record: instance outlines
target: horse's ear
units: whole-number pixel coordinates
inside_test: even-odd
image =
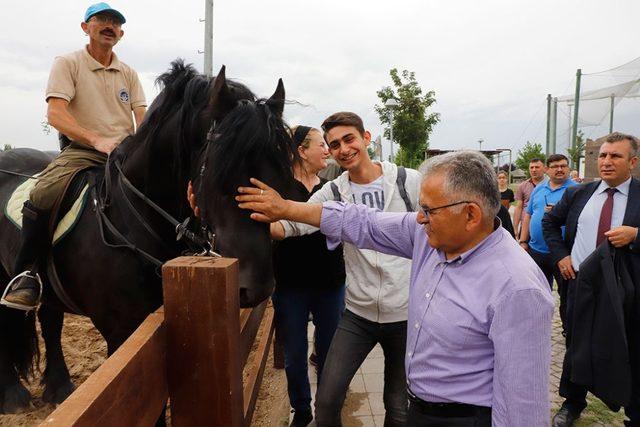
[[[224,64],[215,78],[214,84],[209,95],[209,109],[211,113],[211,118],[215,120],[220,120],[234,107],[236,103],[226,82],[225,69]]]
[[[279,79],[277,87],[273,95],[269,98],[268,103],[271,107],[274,112],[278,117],[282,117],[285,101],[285,92],[284,85],[282,79]]]

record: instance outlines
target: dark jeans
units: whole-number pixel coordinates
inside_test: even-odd
[[[445,417],[430,415],[423,413],[418,405],[410,401],[407,418],[407,427],[491,427],[492,420],[490,411],[472,416],[460,417]]]
[[[586,398],[587,392],[587,388],[581,385],[573,383],[570,379],[571,375],[571,364],[567,351],[563,360],[563,367],[560,381],[559,392],[560,396],[566,398],[562,406],[568,408],[573,414],[580,414],[587,405]],[[638,395],[638,391],[634,390],[630,404],[625,407],[625,414],[632,422],[625,425],[640,427],[640,395]],[[567,292],[567,324],[568,330],[570,333],[573,321],[580,321],[580,319],[574,319],[573,316],[577,280],[570,280],[566,282]],[[569,349],[572,338],[569,332],[566,337],[566,348]]]
[[[555,277],[558,288],[558,293],[560,297],[560,303],[559,312],[564,333],[568,330],[566,328],[567,310],[566,306],[567,294],[567,287],[565,281],[562,276],[557,265],[553,261],[551,254],[547,254],[536,251],[529,247],[528,252],[534,261],[542,271],[546,278],[550,286],[551,290],[553,290],[553,281]]]
[[[316,397],[316,422],[319,427],[341,426],[341,411],[349,385],[359,367],[376,344],[380,342],[385,358],[383,399],[385,407],[385,426],[405,426],[407,421],[407,401],[404,359],[406,344],[407,322],[380,323],[369,321],[346,310],[340,322],[330,347],[322,377]]]
[[[284,344],[285,365],[290,403],[295,410],[310,409],[311,397],[307,363],[308,347],[308,340],[307,329],[310,312],[315,326],[315,346],[318,363],[317,370],[319,379],[329,347],[344,309],[344,286],[333,289],[276,288],[272,298],[275,312],[276,326]]]

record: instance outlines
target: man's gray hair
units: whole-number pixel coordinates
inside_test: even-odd
[[[500,193],[498,187],[496,174],[492,165],[486,157],[477,151],[463,150],[435,156],[431,158],[424,164],[423,173],[425,179],[432,175],[443,173],[445,182],[443,190],[453,202],[464,200],[474,201],[479,205],[487,219],[493,220],[499,210],[500,204]]]

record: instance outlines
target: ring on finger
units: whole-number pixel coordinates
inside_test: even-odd
[[[262,188],[260,191],[260,195],[263,195],[264,194],[264,190]]]

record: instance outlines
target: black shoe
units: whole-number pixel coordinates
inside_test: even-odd
[[[36,308],[39,301],[42,285],[38,272],[51,246],[51,237],[49,231],[49,222],[50,212],[38,209],[28,201],[23,205],[22,233],[21,231],[22,243],[14,267],[14,274],[18,274],[10,283],[6,290],[6,295],[0,300],[0,304],[13,308],[27,311]]]
[[[306,427],[313,420],[313,416],[310,407],[309,409],[299,410],[291,410],[294,414],[292,422],[290,423],[290,427]]]
[[[563,406],[560,409],[553,418],[552,423],[552,427],[571,427],[575,421],[575,420],[579,418],[580,414],[575,414],[570,411],[567,407]]]
[[[0,304],[12,308],[27,311],[35,309],[39,303],[42,285],[39,275],[26,271],[17,276],[9,283],[7,292],[0,301]]]

